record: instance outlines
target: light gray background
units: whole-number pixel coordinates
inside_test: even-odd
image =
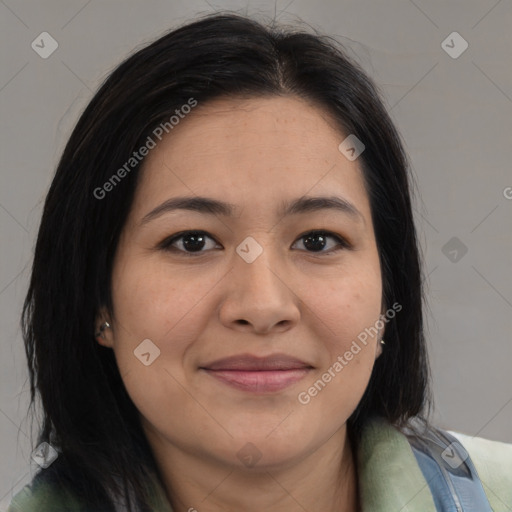
[[[512,84],[512,8],[510,0],[461,0],[448,3],[439,0],[347,1],[280,0],[276,2],[221,2],[162,0],[141,1],[129,0],[0,0],[2,65],[0,88],[2,127],[0,214],[1,244],[0,293],[1,342],[0,349],[0,510],[4,509],[13,494],[29,481],[37,466],[31,465],[28,438],[32,427],[25,417],[29,393],[19,318],[44,197],[60,155],[75,121],[102,80],[128,53],[196,15],[220,9],[233,9],[246,14],[261,14],[290,24],[299,19],[341,40],[381,88],[390,111],[405,141],[421,197],[416,202],[416,217],[428,275],[428,334],[436,403],[435,420],[439,426],[490,439],[512,442],[512,271],[512,188]],[[33,40],[46,30],[60,45],[50,57],[44,60],[30,47]],[[455,30],[470,44],[466,51],[453,60],[440,44]],[[441,250],[452,237],[457,237],[469,250],[458,262],[452,262]]]

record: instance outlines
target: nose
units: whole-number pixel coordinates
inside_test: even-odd
[[[228,283],[227,290],[220,308],[220,320],[226,327],[244,332],[251,332],[262,334],[286,331],[298,323],[300,316],[300,300],[294,292],[289,274],[285,273],[282,265],[278,264],[276,257],[271,257],[270,251],[266,250],[252,263],[247,263],[235,253],[233,267],[227,277]]]

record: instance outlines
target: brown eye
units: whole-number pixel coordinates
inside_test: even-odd
[[[315,252],[332,253],[344,248],[350,248],[350,246],[346,240],[339,236],[327,231],[313,231],[299,237],[299,240],[303,240],[303,245],[307,250],[309,252]],[[335,240],[336,244],[329,243],[329,239]],[[324,250],[327,246],[329,250]]]
[[[204,250],[205,246],[207,250],[215,247],[208,247],[208,240],[215,242],[208,234],[202,231],[187,231],[172,236],[163,241],[159,246],[161,249],[181,252],[190,255],[194,253],[202,253],[207,251]]]
[[[163,250],[182,254],[188,256],[200,255],[212,249],[219,248],[216,242],[210,235],[203,231],[184,231],[167,238],[159,244],[158,248]],[[318,230],[309,232],[303,235],[296,241],[294,245],[302,239],[306,252],[330,254],[343,249],[350,249],[351,245],[343,238],[331,232]]]

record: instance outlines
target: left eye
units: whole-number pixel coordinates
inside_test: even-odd
[[[202,250],[205,247],[207,238],[215,243],[209,248],[214,250],[216,241],[204,231],[187,231],[171,236],[159,244],[159,248],[169,251],[177,251],[189,256],[206,252]],[[309,250],[306,252],[312,252],[331,253],[343,249],[350,248],[350,244],[343,238],[328,231],[312,231],[300,236],[294,244],[303,239],[303,245]],[[329,250],[324,250],[328,243],[328,238],[337,241]],[[182,249],[176,246],[181,245]]]
[[[307,252],[317,252],[330,253],[345,249],[350,248],[349,243],[343,238],[327,231],[312,231],[301,236],[298,240],[304,240],[303,245],[313,250]],[[327,240],[332,239],[338,242],[328,250],[322,250],[328,245]]]

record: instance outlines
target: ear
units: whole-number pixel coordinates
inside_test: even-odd
[[[384,336],[385,330],[385,324],[379,332],[377,337],[377,341],[375,351],[375,361],[382,353],[383,349],[383,345],[381,342]],[[385,310],[383,305],[383,309],[381,312],[381,318],[385,316]]]
[[[377,341],[375,352],[375,360],[382,354],[383,346],[380,340],[383,338],[379,338]]]
[[[94,335],[97,342],[101,345],[109,348],[113,348],[113,341],[112,322],[107,314],[104,308],[97,314],[95,321],[94,330]]]

